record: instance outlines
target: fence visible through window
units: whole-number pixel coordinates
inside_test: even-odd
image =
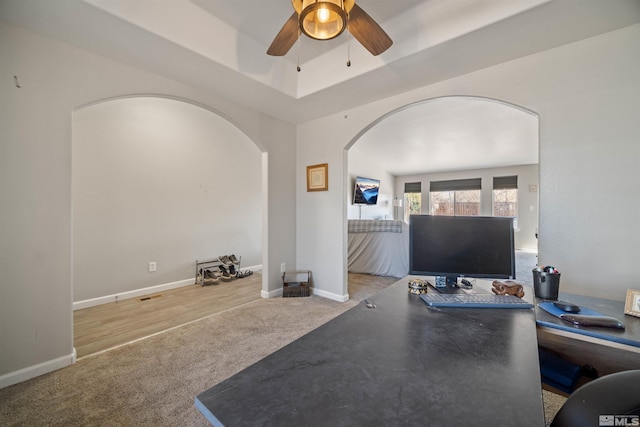
[[[493,189],[493,216],[510,217],[518,217],[518,202],[517,204],[518,195],[517,188],[513,188],[509,189]]]
[[[477,216],[481,214],[480,195],[480,190],[462,190],[458,191],[442,191],[430,192],[430,210],[432,215],[454,216]]]
[[[421,193],[404,193],[404,222],[409,223],[409,216],[413,214],[421,214]]]

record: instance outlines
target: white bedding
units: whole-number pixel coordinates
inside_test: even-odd
[[[348,233],[348,271],[355,273],[364,273],[383,276],[404,277],[409,273],[409,240],[408,225],[403,222],[393,221],[401,224],[401,232],[393,232],[377,231]],[[372,220],[371,230],[380,230],[388,227],[380,227],[381,221]]]

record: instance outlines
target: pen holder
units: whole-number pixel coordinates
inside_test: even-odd
[[[534,269],[533,273],[534,293],[536,297],[549,300],[558,300],[560,273],[550,273]]]

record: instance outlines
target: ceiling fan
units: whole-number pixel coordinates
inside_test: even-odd
[[[361,8],[355,4],[355,0],[291,0],[295,11],[280,30],[267,51],[267,55],[278,56],[284,56],[290,49],[302,33],[315,40],[329,40],[338,36],[346,29],[374,56],[381,54],[391,46],[393,42],[381,27]]]

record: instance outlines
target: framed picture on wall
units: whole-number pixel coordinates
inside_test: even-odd
[[[328,164],[326,163],[315,165],[307,166],[307,172],[306,176],[307,182],[307,192],[316,191],[328,191]]]
[[[640,290],[636,290],[628,289],[627,292],[625,307],[624,313],[630,315],[640,317]]]

